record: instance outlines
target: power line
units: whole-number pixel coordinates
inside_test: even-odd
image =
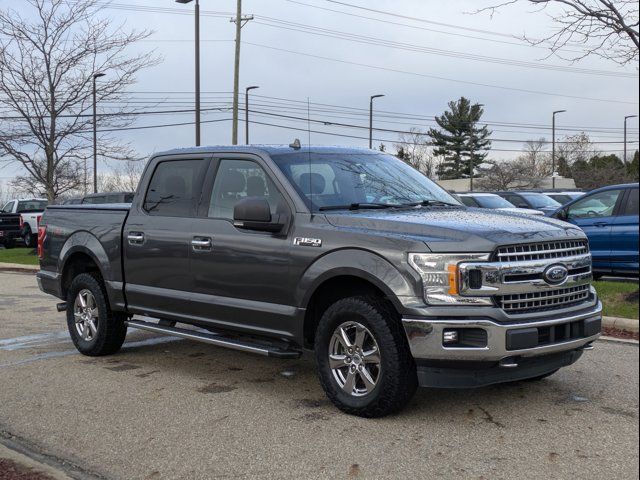
[[[307,34],[378,46],[412,52],[495,64],[570,73],[617,77],[624,78],[637,78],[637,74],[633,73],[589,69],[549,64],[538,62],[532,62],[472,54],[462,52],[440,49],[407,43],[386,40],[382,38],[362,35],[303,24],[255,14],[256,24]]]
[[[350,61],[317,55],[270,46],[251,42],[244,42],[249,45],[271,50],[329,61],[338,63],[351,65],[383,71],[439,80],[503,90],[514,91],[522,93],[568,98],[598,102],[629,104],[635,105],[634,102],[619,100],[588,97],[575,95],[563,94],[512,87],[468,81],[427,74],[392,68]]]

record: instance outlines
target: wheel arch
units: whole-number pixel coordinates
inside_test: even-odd
[[[413,296],[413,289],[409,283],[401,274],[396,267],[382,257],[372,252],[361,250],[349,249],[331,253],[320,258],[306,271],[298,285],[299,305],[303,306],[305,312],[302,331],[304,347],[313,346],[317,325],[326,308],[339,299],[359,295],[370,295],[387,299],[399,313],[403,307],[399,297]]]
[[[61,272],[61,292],[65,298],[66,293],[74,277],[81,273],[95,272],[99,274],[103,281],[109,280],[111,276],[108,257],[104,249],[96,237],[88,232],[77,232],[68,238],[60,253],[58,271]]]

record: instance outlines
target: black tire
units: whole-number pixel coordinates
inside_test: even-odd
[[[113,312],[110,308],[102,279],[96,274],[83,273],[74,278],[67,294],[67,324],[73,342],[80,353],[89,356],[101,356],[113,354],[120,350],[126,336],[127,328],[125,322],[127,316],[120,312]],[[75,314],[75,304],[78,294],[83,291],[89,291],[93,297],[98,313],[97,318],[94,322],[96,331],[90,339],[83,338],[76,327]]]
[[[539,376],[530,378],[523,381],[530,382],[535,382],[540,381],[557,373],[559,369],[557,369],[555,370],[550,372]]]
[[[375,297],[350,297],[339,300],[326,310],[320,321],[316,332],[315,345],[315,354],[320,382],[327,396],[335,406],[346,413],[367,418],[380,417],[399,411],[409,402],[417,388],[416,365],[411,355],[405,334],[398,314],[389,302]],[[379,371],[376,366],[377,380],[371,391],[361,396],[354,396],[342,389],[329,365],[329,350],[334,331],[345,322],[357,322],[367,329],[377,344],[380,355]]]
[[[595,272],[592,274],[594,282],[595,281],[597,281],[601,280],[604,275],[603,273],[595,273]]]
[[[34,235],[32,233],[30,228],[27,224],[22,231],[21,234],[24,244],[27,248],[33,248],[35,244],[33,240]],[[36,237],[36,243],[37,241],[37,235]]]
[[[15,241],[12,239],[8,239],[10,240],[6,240],[4,244],[3,244],[5,249],[11,249],[15,247]]]

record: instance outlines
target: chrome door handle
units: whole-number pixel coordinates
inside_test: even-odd
[[[127,236],[128,243],[131,245],[138,246],[143,244],[144,242],[144,234],[140,232],[130,232]]]
[[[207,237],[196,237],[192,239],[191,244],[194,251],[210,251],[212,248],[212,239]]]

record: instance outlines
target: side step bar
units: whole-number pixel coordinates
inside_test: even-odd
[[[282,349],[278,347],[229,338],[222,335],[161,325],[153,323],[137,320],[130,320],[126,322],[129,327],[149,331],[192,340],[241,351],[253,353],[265,356],[283,359],[294,359],[298,358],[302,355],[302,351]]]

